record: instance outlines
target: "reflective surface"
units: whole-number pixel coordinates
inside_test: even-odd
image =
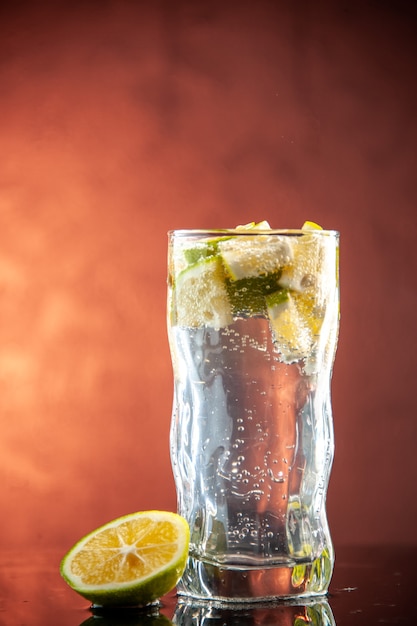
[[[328,597],[319,602],[294,606],[278,605],[259,605],[254,608],[231,606],[224,608],[207,605],[179,605],[173,593],[162,599],[161,605],[142,610],[119,611],[111,613],[93,612],[87,602],[71,590],[61,578],[58,569],[62,553],[58,551],[31,552],[3,551],[0,556],[0,626],[25,626],[36,625],[84,626],[94,624],[98,626],[167,626],[171,623],[181,626],[229,626],[233,625],[254,626],[302,626],[307,623],[316,626],[370,626],[380,624],[400,625],[413,623],[414,603],[414,574],[417,552],[417,546],[412,548],[336,548],[336,566]]]

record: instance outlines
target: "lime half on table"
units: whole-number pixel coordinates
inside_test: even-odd
[[[189,528],[185,519],[174,513],[162,511],[147,511],[127,515],[108,523],[87,535],[74,545],[62,560],[60,570],[63,577],[69,585],[78,593],[95,604],[103,606],[144,606],[158,599],[175,587],[184,570],[188,554],[189,538]]]

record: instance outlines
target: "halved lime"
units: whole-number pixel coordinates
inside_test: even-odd
[[[88,534],[72,547],[62,560],[60,567],[61,574],[68,584],[79,594],[95,604],[103,606],[144,606],[158,599],[175,587],[184,570],[188,554],[189,538],[189,528],[185,519],[174,513],[162,511],[145,511],[124,516],[110,522]]]

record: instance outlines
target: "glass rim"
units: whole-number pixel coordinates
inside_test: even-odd
[[[275,236],[279,235],[284,236],[296,236],[307,235],[330,236],[339,237],[340,233],[338,230],[326,229],[261,229],[225,228],[217,229],[174,229],[168,230],[168,237],[181,237],[234,236],[266,236],[270,235]]]

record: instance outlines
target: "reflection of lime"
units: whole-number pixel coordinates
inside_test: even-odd
[[[211,256],[189,266],[178,275],[175,286],[176,318],[176,323],[181,326],[195,327],[208,326],[218,329],[226,326],[232,322],[232,312],[226,288],[223,268],[220,258],[216,256]]]
[[[142,613],[138,610],[136,613],[128,612],[124,609],[119,608],[117,611],[107,612],[100,614],[93,613],[95,614],[81,623],[80,626],[173,626],[173,622],[162,614],[151,615]]]
[[[175,586],[183,572],[188,554],[189,528],[185,520],[177,514],[161,511],[148,511],[124,516],[109,523],[92,532],[79,541],[63,558],[60,570],[63,577],[70,586],[81,595],[95,604],[104,606],[143,605],[149,604],[168,592]]]
[[[226,532],[224,524],[222,521],[213,519],[211,526],[211,530],[207,540],[206,549],[209,554],[213,553],[218,555],[227,552],[227,543]]]
[[[306,606],[304,610],[306,614],[305,617],[298,616],[294,622],[294,626],[328,626],[334,622],[330,621],[328,612],[319,604],[312,606]]]

